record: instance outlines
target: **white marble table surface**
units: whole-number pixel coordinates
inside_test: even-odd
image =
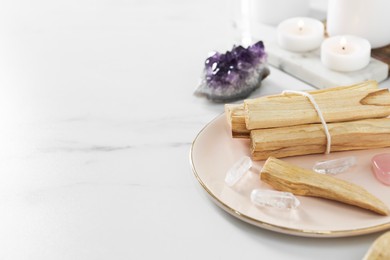
[[[223,49],[233,44],[225,1],[189,1],[169,0],[165,1],[81,0],[60,1],[36,0],[2,1],[0,12],[0,259],[216,259],[360,259],[378,234],[348,238],[328,239],[301,238],[263,230],[242,222],[229,215],[215,205],[196,181],[191,171],[188,156],[192,141],[204,125],[223,111],[223,106],[192,96],[205,59],[210,50]],[[307,85],[273,68],[270,77],[264,81],[264,86],[253,96],[279,92],[284,89],[310,89]]]

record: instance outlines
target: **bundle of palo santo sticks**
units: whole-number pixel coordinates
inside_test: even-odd
[[[278,158],[300,155],[324,153],[327,145],[326,135],[317,113],[312,104],[307,97],[297,94],[284,93],[284,94],[275,95],[246,100],[241,104],[225,104],[225,112],[234,138],[250,138],[251,143],[250,148],[253,160],[264,160],[271,156]],[[315,100],[319,107],[327,124],[331,138],[331,151],[340,151],[390,147],[390,94],[389,89],[379,89],[376,81],[367,81],[359,84],[313,91],[309,92]]]

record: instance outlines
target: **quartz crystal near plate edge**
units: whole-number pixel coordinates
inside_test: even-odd
[[[246,48],[239,46],[234,46],[232,50],[225,53],[214,52],[214,53],[206,59],[202,77],[200,84],[194,94],[198,96],[203,96],[215,102],[230,102],[248,97],[254,90],[260,87],[261,81],[269,75],[270,71],[267,65],[267,56],[262,40]]]
[[[253,203],[258,206],[262,207],[266,206],[279,209],[296,209],[300,205],[300,201],[297,199],[295,195],[290,192],[285,192],[273,190],[269,190],[253,189],[250,196],[252,203]]]
[[[228,186],[232,186],[238,182],[252,166],[253,164],[252,160],[247,156],[243,156],[236,162],[234,164],[227,172],[226,176],[225,177],[225,182]]]

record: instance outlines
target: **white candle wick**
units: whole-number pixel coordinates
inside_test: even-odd
[[[330,69],[337,71],[346,72],[356,71],[362,69],[368,65],[370,61],[371,48],[370,44],[366,39],[350,35],[345,36],[339,36],[331,37],[323,41],[321,48],[321,60],[324,65]]]
[[[298,28],[299,32],[302,32],[303,30],[304,25],[304,21],[301,19],[300,19],[297,24],[298,24]]]
[[[347,41],[345,37],[342,37],[340,40],[340,44],[342,51],[346,51]]]

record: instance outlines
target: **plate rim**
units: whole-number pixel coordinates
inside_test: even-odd
[[[207,123],[197,134],[192,142],[189,154],[189,160],[192,172],[197,180],[212,200],[217,205],[225,211],[235,217],[243,221],[258,227],[284,234],[306,237],[321,237],[326,238],[356,236],[363,235],[383,231],[390,228],[390,222],[372,226],[354,229],[340,230],[324,230],[304,229],[292,228],[274,224],[250,217],[244,213],[229,206],[217,197],[207,186],[200,177],[198,173],[193,159],[194,149],[197,141],[207,128],[222,117],[226,117],[224,111]]]

